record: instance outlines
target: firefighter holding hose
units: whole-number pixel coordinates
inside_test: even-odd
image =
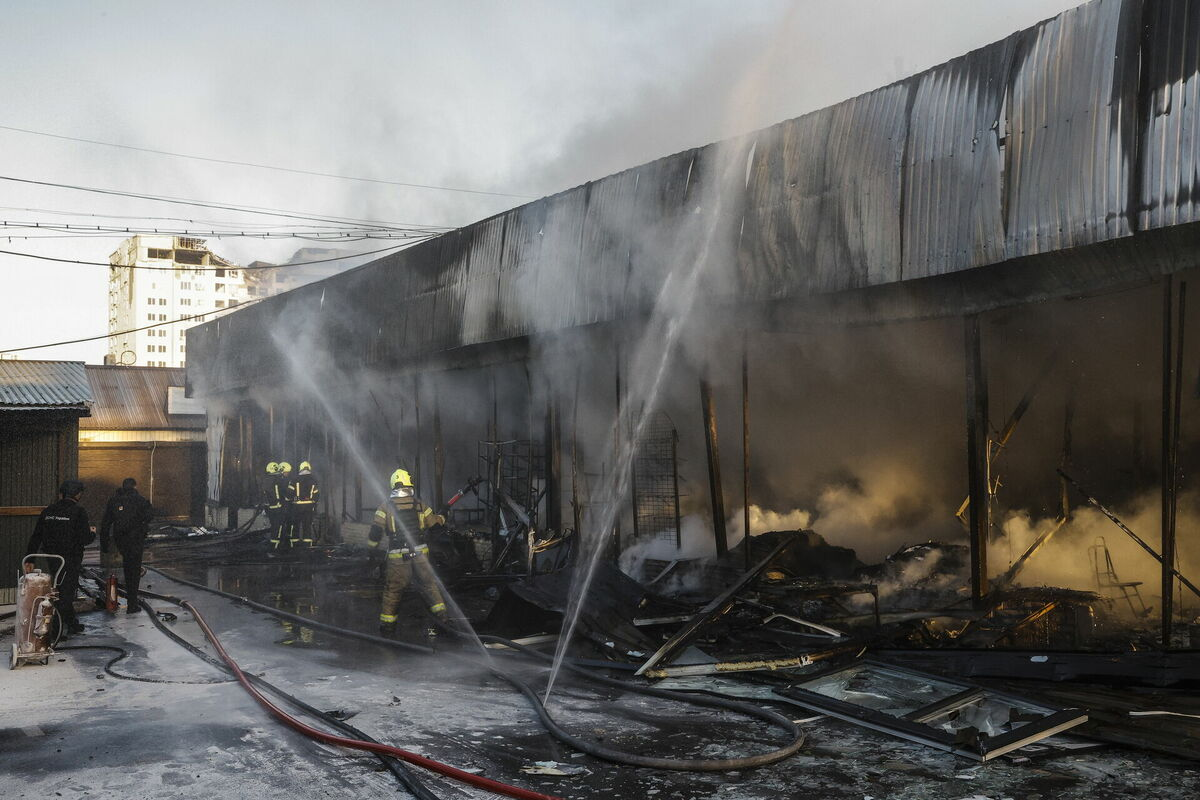
[[[405,469],[396,469],[390,477],[390,498],[376,510],[368,538],[372,559],[385,561],[385,578],[380,617],[380,632],[386,634],[395,633],[397,613],[404,590],[413,583],[428,605],[429,610],[441,623],[447,620],[447,608],[431,565],[425,531],[433,526],[445,524],[445,519],[424,506],[416,497],[411,477]]]

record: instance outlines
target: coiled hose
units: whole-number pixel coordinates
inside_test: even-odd
[[[657,757],[625,752],[593,743],[571,734],[556,723],[535,691],[521,680],[489,664],[488,669],[524,695],[549,733],[561,742],[597,758],[624,765],[683,771],[713,772],[737,770],[765,766],[786,759],[801,749],[805,741],[804,732],[787,717],[756,705],[717,697],[707,697],[637,685],[607,677],[564,661],[564,666],[573,672],[599,684],[642,695],[725,710],[760,719],[787,732],[792,741],[782,747],[758,755],[726,759],[682,759]],[[276,609],[227,592],[174,576],[153,567],[146,567],[162,576],[191,587],[218,595],[268,614],[338,635],[416,652],[433,653],[430,648],[342,628]],[[549,660],[549,656],[515,642],[497,636],[481,636],[480,641],[498,643],[539,659]]]

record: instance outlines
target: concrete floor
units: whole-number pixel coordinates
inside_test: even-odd
[[[568,798],[726,798],[730,800],[789,797],[960,800],[967,798],[1177,798],[1200,795],[1200,765],[1117,748],[1023,766],[1002,762],[980,765],[825,718],[805,725],[809,740],[801,753],[778,765],[741,773],[695,774],[626,768],[575,753],[545,735],[523,698],[479,668],[447,656],[416,656],[308,631],[151,574],[148,588],[194,600],[240,664],[322,709],[348,712],[352,723],[379,739],[498,779]],[[64,651],[48,665],[0,672],[0,787],[5,798],[108,796],[128,798],[301,796],[407,796],[373,758],[314,743],[277,725],[236,684],[191,682],[222,680],[224,676],[163,636],[145,617],[88,612],[82,618],[88,632],[63,644],[116,644],[132,653],[114,668],[128,675],[181,682],[151,683],[113,679],[101,669],[112,654],[99,651]],[[550,708],[570,730],[617,747],[663,755],[715,756],[759,751],[778,742],[778,735],[753,722],[689,706],[632,695],[616,696],[567,680]],[[310,570],[276,570],[272,587],[252,578],[266,568],[248,564],[204,573],[225,584],[242,571],[242,583],[285,605],[307,602]],[[310,612],[360,620],[359,628],[370,630],[369,586],[326,577],[319,579],[322,602]],[[586,772],[566,778],[524,775],[520,767],[547,760],[584,768]],[[490,795],[431,776],[426,783],[442,798],[484,798]],[[199,628],[182,613],[173,627],[193,643],[202,643]],[[544,678],[541,667],[523,664],[519,670],[535,683]],[[6,651],[11,635],[0,639]]]

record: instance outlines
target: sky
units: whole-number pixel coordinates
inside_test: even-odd
[[[183,206],[14,182],[15,178],[392,223],[455,227],[652,159],[803,114],[926,69],[1079,4],[1073,0],[796,0],[609,2],[302,2],[25,2],[8,4],[0,49],[0,221],[113,225],[121,214],[125,224],[154,225],[148,218],[168,216],[192,219],[156,223],[205,231],[215,221],[257,226],[289,222],[259,215]],[[0,253],[0,350],[100,335],[107,331],[107,268],[56,263]],[[122,239],[7,228],[0,250],[104,263]],[[285,259],[310,241],[292,239],[208,238],[211,249],[240,263]],[[390,181],[364,182],[185,159],[11,131],[7,127],[212,158]],[[104,341],[24,351],[20,357],[103,361]],[[378,250],[395,242],[366,241],[353,247]]]

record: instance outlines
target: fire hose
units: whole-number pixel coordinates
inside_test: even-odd
[[[232,673],[236,681],[273,716],[284,724],[308,737],[324,743],[370,752],[381,757],[405,787],[420,800],[438,800],[415,777],[405,771],[397,771],[386,759],[400,759],[475,787],[521,800],[561,800],[554,796],[507,784],[467,772],[415,753],[376,741],[345,723],[305,703],[256,676],[247,675],[226,651],[202,615],[189,601],[143,589],[140,594],[176,604],[191,614],[210,643],[222,659],[214,659],[164,626],[153,608],[143,600],[142,605],[156,626],[174,640],[202,659]],[[259,690],[258,685],[350,734],[353,738],[333,735],[307,725],[289,714],[271,701]]]
[[[765,766],[787,758],[801,749],[805,740],[804,732],[785,716],[753,704],[715,697],[704,697],[686,693],[646,687],[600,675],[593,671],[565,662],[566,668],[596,683],[629,692],[668,700],[730,711],[757,718],[786,731],[791,738],[790,742],[782,747],[759,755],[728,759],[675,759],[628,753],[589,742],[566,731],[555,722],[534,690],[519,679],[490,665],[486,665],[498,677],[512,685],[529,700],[539,719],[554,738],[594,757],[625,765],[682,771],[727,771]],[[432,653],[430,648],[342,628],[276,609],[239,596],[171,575],[153,567],[146,568],[173,581],[226,598],[271,615],[346,637],[417,652]],[[547,655],[501,637],[483,636],[480,641],[499,643],[533,657],[547,659]]]

